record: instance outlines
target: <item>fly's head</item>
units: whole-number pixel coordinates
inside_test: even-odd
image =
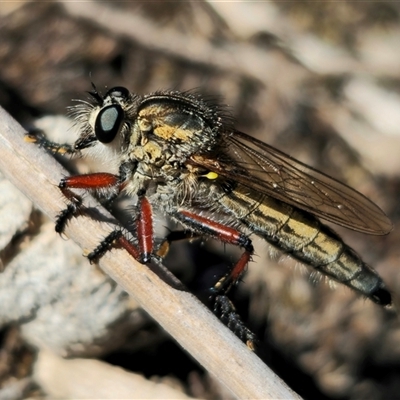
[[[136,106],[140,99],[137,95],[131,94],[125,87],[117,87],[110,89],[103,97],[96,90],[88,93],[93,97],[93,102],[83,101],[79,101],[78,105],[71,108],[71,113],[75,118],[76,122],[80,128],[80,136],[73,146],[77,150],[84,150],[88,155],[101,161],[103,169],[105,165],[110,170],[116,171],[121,163],[121,158],[124,151],[127,147],[131,133],[131,121],[135,119],[136,113]]]

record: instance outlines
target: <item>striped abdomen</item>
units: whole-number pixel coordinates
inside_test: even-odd
[[[360,292],[378,304],[386,305],[391,303],[391,297],[380,277],[348,246],[329,228],[312,215],[265,195],[251,190],[238,184],[235,190],[223,196],[218,200],[220,205],[228,212],[232,214],[253,232],[275,246],[303,263],[311,266],[322,273]]]

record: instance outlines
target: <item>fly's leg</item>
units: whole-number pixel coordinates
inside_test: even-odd
[[[67,208],[62,211],[58,214],[56,218],[55,231],[60,234],[62,234],[68,221],[74,216],[78,215],[82,208],[82,199],[69,190],[67,189],[62,190],[64,195],[70,202],[67,207]]]
[[[123,248],[135,259],[143,263],[147,263],[151,261],[153,249],[153,222],[151,205],[150,204],[146,197],[142,196],[139,199],[138,216],[136,226],[138,241],[138,246],[134,245],[123,233],[122,229],[116,229],[107,236],[101,242],[92,252],[87,255],[88,259],[92,263],[99,259],[108,251],[113,247],[119,247]]]
[[[244,252],[238,261],[229,272],[228,274],[221,278],[213,288],[213,291],[215,295],[228,293],[232,286],[233,286],[239,281],[241,276],[245,271],[246,267],[252,256],[254,249],[251,241],[248,237],[237,230],[216,222],[209,219],[187,211],[183,211],[173,214],[173,217],[181,222],[195,232],[201,235],[210,236],[224,243],[230,244],[244,248]]]
[[[56,220],[55,231],[61,234],[63,232],[68,221],[82,211],[82,205],[81,198],[72,193],[69,189],[82,189],[86,190],[107,189],[117,188],[116,192],[117,196],[122,186],[119,177],[115,175],[107,173],[91,173],[63,178],[59,183],[59,187],[62,192],[70,202],[66,209],[59,213]],[[124,247],[135,259],[140,259],[140,251],[129,241],[124,237],[121,229],[116,229],[109,234],[92,252],[88,254],[88,258],[91,263],[102,257],[111,247],[116,246]]]
[[[70,189],[83,189],[88,190],[103,189],[118,188],[118,194],[119,190],[120,181],[118,176],[107,173],[93,173],[67,177],[61,180],[58,186],[64,195],[70,202],[66,209],[59,213],[56,220],[55,231],[61,234],[64,230],[67,223],[72,217],[82,210],[82,203],[81,198],[70,191]]]
[[[171,215],[198,235],[203,235],[210,236],[225,243],[234,245],[245,248],[243,254],[230,271],[224,276],[211,288],[213,305],[213,311],[220,319],[227,326],[250,348],[254,351],[255,345],[258,341],[255,334],[246,327],[240,317],[236,312],[235,308],[227,296],[227,294],[232,287],[237,284],[245,270],[248,263],[251,259],[254,249],[250,239],[248,237],[237,230],[226,226],[199,215],[186,211],[180,211]]]
[[[148,199],[144,196],[139,196],[138,215],[136,223],[136,228],[138,240],[138,246],[135,246],[131,241],[126,238],[121,229],[117,229],[113,231],[106,237],[100,243],[92,252],[87,255],[90,262],[94,262],[100,258],[113,247],[122,247],[134,258],[140,262],[147,263],[151,261],[153,250],[153,244],[154,240],[153,233],[153,222],[152,209]]]
[[[54,154],[67,155],[72,155],[80,153],[73,145],[67,143],[63,144],[53,142],[47,139],[41,130],[35,129],[27,133],[24,138],[25,142],[34,143],[50,152]]]
[[[144,195],[139,195],[139,210],[136,225],[139,249],[140,254],[138,260],[143,263],[148,263],[151,259],[153,251],[154,238],[153,225],[153,216],[152,209],[151,205],[148,200]]]
[[[232,331],[253,351],[255,351],[259,341],[256,335],[249,329],[245,326],[230,299],[225,295],[219,295],[215,297],[214,308],[214,312],[223,323]]]
[[[153,250],[153,244],[154,240],[153,233],[153,222],[152,209],[148,199],[144,196],[139,196],[138,215],[136,223],[136,227],[138,242],[138,246],[134,245],[131,241],[126,238],[121,229],[116,229],[107,236],[101,242],[88,256],[90,262],[94,262],[100,258],[113,247],[122,247],[135,259],[142,263],[147,263],[151,261]]]
[[[121,229],[114,229],[108,236],[104,238],[98,246],[91,252],[87,256],[90,262],[90,263],[94,263],[104,255],[109,250],[114,247],[120,247],[125,249],[135,260],[140,260],[140,250],[130,241],[125,237]]]
[[[117,229],[110,233],[88,256],[90,262],[94,262],[103,256],[111,247],[116,246],[125,248],[134,258],[143,263],[150,262],[153,251],[153,244],[154,240],[153,233],[153,218],[151,205],[143,193],[139,195],[138,214],[136,222],[136,228],[138,240],[138,248],[124,236],[121,229]],[[72,176],[62,179],[59,186],[63,193],[69,198],[71,193],[69,189],[79,189],[92,190],[117,188],[117,195],[123,186],[120,180],[119,176],[108,173],[93,173],[91,174]],[[59,214],[56,226],[62,232],[66,222],[70,218],[75,215],[80,206],[73,200],[70,206],[64,211]]]

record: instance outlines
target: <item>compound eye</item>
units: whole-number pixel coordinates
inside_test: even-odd
[[[98,140],[103,143],[109,143],[113,141],[116,136],[120,131],[123,122],[124,116],[124,112],[121,107],[121,106],[117,104],[112,105],[108,106],[101,109],[97,116],[95,124],[95,134]]]

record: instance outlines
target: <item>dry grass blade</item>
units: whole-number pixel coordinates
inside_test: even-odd
[[[298,397],[224,326],[190,293],[174,289],[163,281],[159,276],[147,267],[138,263],[123,250],[114,250],[105,255],[100,262],[102,269],[140,303],[144,309],[196,359],[234,393],[238,398],[272,398],[293,399]],[[0,167],[5,176],[53,220],[59,212],[65,208],[65,201],[57,187],[58,182],[66,172],[54,159],[36,146],[26,143],[23,138],[24,130],[4,110],[0,108]],[[81,215],[69,223],[65,233],[84,249],[93,249],[97,244],[98,239],[107,235],[111,229],[110,225]],[[100,213],[109,218],[105,210]]]

